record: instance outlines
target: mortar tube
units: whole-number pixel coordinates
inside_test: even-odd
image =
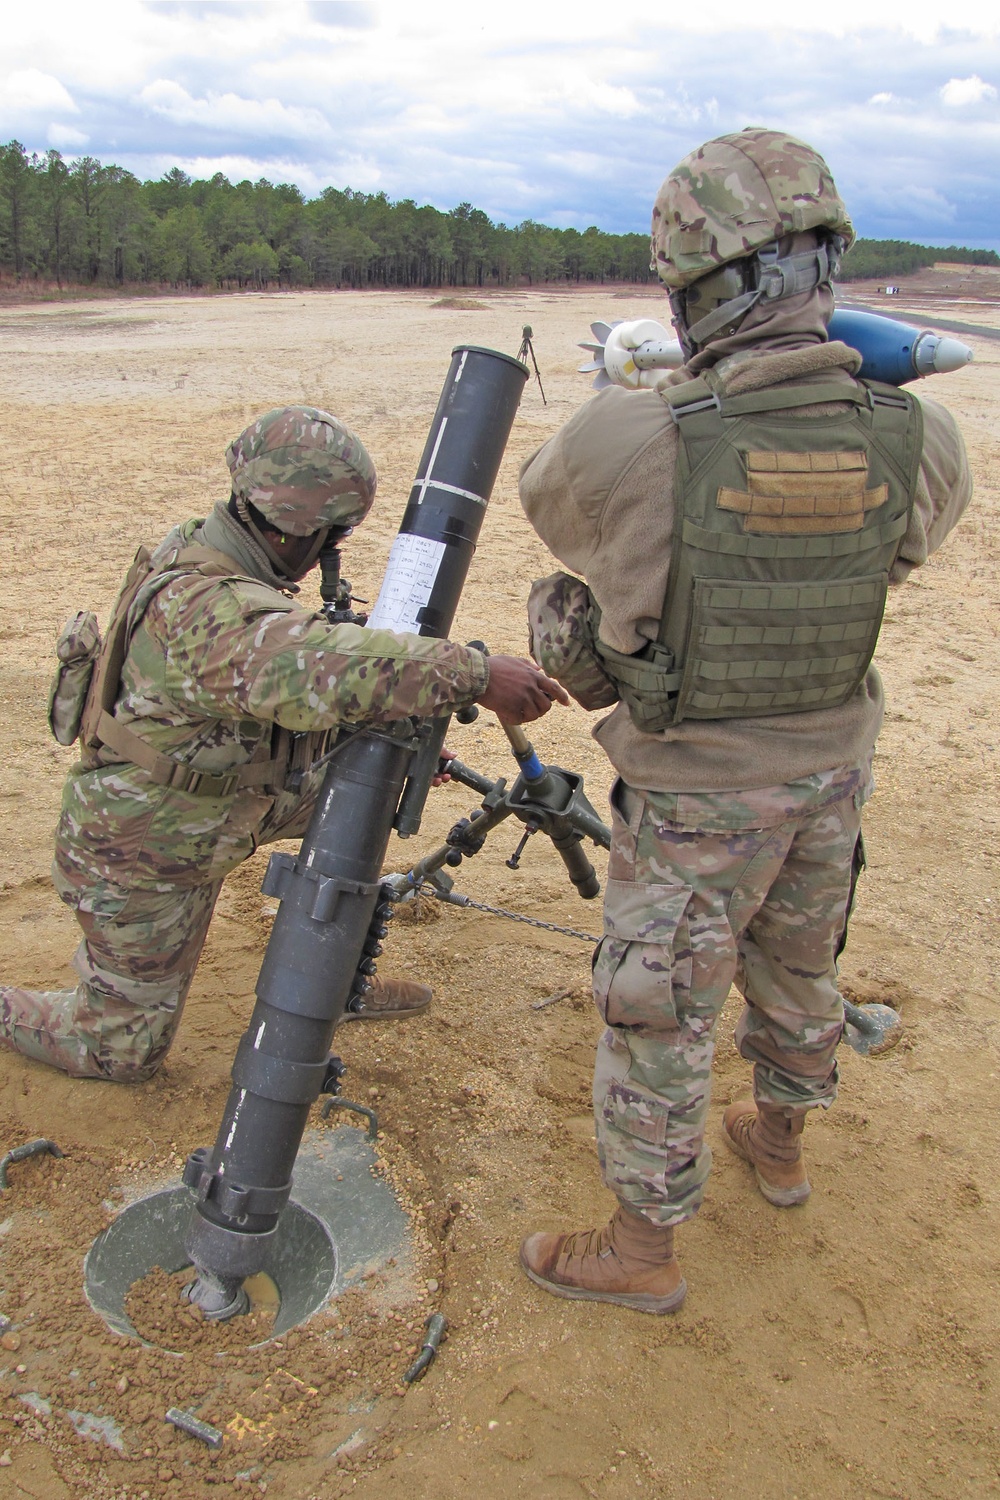
[[[299,856],[273,853],[262,889],[280,900],[257,985],[257,1003],[233,1064],[233,1085],[213,1150],[193,1153],[183,1175],[198,1197],[185,1246],[199,1274],[191,1298],[204,1304],[200,1289],[218,1298],[232,1294],[235,1312],[241,1280],[265,1267],[272,1238],[292,1185],[292,1171],[310,1108],[323,1087],[332,1036],[353,990],[381,893],[379,877],[414,744],[408,721],[392,733],[358,733],[329,766]],[[438,637],[448,635],[527,375],[526,366],[498,352],[463,345],[455,350],[371,623]]]

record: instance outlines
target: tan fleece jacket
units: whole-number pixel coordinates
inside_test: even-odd
[[[520,479],[521,501],[534,528],[563,565],[586,580],[602,610],[601,637],[618,652],[633,653],[657,635],[668,574],[674,517],[673,479],[678,447],[677,431],[658,390],[633,392],[615,387],[602,391],[523,464]],[[652,735],[637,730],[622,702],[593,731],[623,780],[638,788],[660,791],[718,791],[780,785],[836,766],[863,764],[872,751],[883,717],[883,689],[874,666],[850,701],[839,708],[759,718],[711,721],[691,720]],[[971,497],[971,478],[962,440],[952,415],[932,401],[923,400],[924,448],[916,504],[889,582],[899,584],[935,550],[960,517]],[[751,347],[736,348],[714,368],[724,394],[734,395],[793,381],[835,379],[850,385],[861,358],[844,344],[815,341],[826,334],[821,321],[819,330],[794,337],[791,328],[768,340],[764,329],[756,330]],[[803,420],[844,410],[839,402],[797,409]],[[691,379],[690,368],[666,375],[659,388]],[[793,321],[796,310],[789,305],[778,314],[781,321]]]

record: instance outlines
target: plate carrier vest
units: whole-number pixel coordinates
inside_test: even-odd
[[[133,763],[148,774],[153,783],[192,795],[224,797],[240,789],[281,790],[284,785],[293,739],[305,739],[275,726],[271,737],[265,732],[251,760],[229,774],[211,774],[198,771],[185,762],[154,749],[145,738],[113,717],[129,642],[156,593],[181,573],[241,581],[262,589],[260,582],[240,574],[232,559],[210,548],[190,544],[173,552],[157,567],[147,547],[139,548],[116,600],[100,652],[96,659],[80,723],[81,760],[85,768],[94,769],[104,763],[96,753],[104,746],[123,762]],[[275,591],[275,608],[292,608],[286,599]]]
[[[616,652],[599,640],[600,610],[593,606],[598,655],[640,730],[654,733],[687,719],[723,719],[776,715],[840,706],[852,696],[867,673],[880,629],[891,567],[907,529],[917,485],[922,447],[922,413],[909,393],[875,382],[802,381],[740,396],[720,396],[705,375],[659,393],[671,411],[680,437],[674,486],[676,518],[667,586],[657,640],[633,655]],[[788,414],[795,408],[829,402],[850,403],[838,414],[804,418]]]

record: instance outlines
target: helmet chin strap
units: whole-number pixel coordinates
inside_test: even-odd
[[[235,496],[235,502],[240,521],[249,531],[266,556],[277,574],[295,582],[300,581],[314,566],[332,528],[325,527],[313,534],[311,546],[303,558],[294,566],[280,555],[269,542],[267,535],[254,520],[247,501],[243,497]]]
[[[330,528],[325,527],[313,535],[312,544],[302,560],[294,571],[288,571],[288,575],[291,580],[297,582],[303,578],[314,567],[327,540]],[[287,571],[289,565],[285,565]]]
[[[761,302],[778,301],[826,284],[836,276],[844,243],[840,236],[833,236],[814,248],[784,257],[780,256],[777,242],[763,247],[754,255],[720,268],[685,289],[670,294],[670,302],[683,351],[687,359],[724,329],[729,334],[734,333],[751,308]],[[714,309],[694,323],[689,321],[690,294],[695,287],[703,288],[707,300],[712,300],[712,281],[719,277],[721,292],[734,289],[732,272],[737,272],[736,284],[742,288],[738,295],[718,302]]]

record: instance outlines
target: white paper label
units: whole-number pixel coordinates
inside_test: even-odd
[[[419,631],[418,612],[428,604],[446,546],[444,542],[407,533],[399,533],[393,543],[383,584],[368,622],[370,628],[412,632]]]

